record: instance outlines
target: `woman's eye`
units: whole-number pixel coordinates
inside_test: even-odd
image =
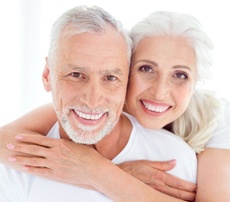
[[[151,66],[145,65],[143,67],[142,65],[139,69],[139,71],[144,72],[151,72],[149,73],[153,72],[153,70]]]
[[[176,78],[178,78],[183,80],[187,80],[188,78],[187,74],[185,73],[179,72],[175,74]]]

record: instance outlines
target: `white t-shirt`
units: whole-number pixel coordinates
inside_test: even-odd
[[[140,125],[134,117],[127,115],[133,125],[133,129],[128,142],[124,149],[112,160],[115,164],[130,160],[144,159],[158,161],[176,159],[177,161],[176,167],[168,172],[181,178],[192,182],[196,182],[197,166],[197,160],[195,152],[179,137],[165,130],[152,130],[144,128]],[[14,170],[0,165],[0,201],[3,202],[75,202],[79,201],[84,202],[95,201],[93,202],[102,201],[112,201],[102,194],[96,191],[81,188],[45,179],[20,172]],[[60,138],[58,124],[55,124],[53,128],[49,132],[48,136],[54,138]]]
[[[221,101],[222,107],[223,119],[220,120],[217,128],[209,141],[207,142],[206,147],[209,148],[215,148],[226,149],[230,149],[230,104],[228,101],[224,100]]]

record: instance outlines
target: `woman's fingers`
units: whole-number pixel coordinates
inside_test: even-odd
[[[7,148],[12,151],[22,153],[28,156],[29,155],[40,156],[44,156],[42,157],[46,156],[47,152],[47,149],[49,148],[39,145],[30,144],[18,143],[9,143],[8,145],[7,143]]]
[[[196,192],[197,185],[191,182],[183,180],[179,178],[174,176],[167,173],[165,173],[165,184],[170,187],[172,187],[178,190],[190,192]]]
[[[15,143],[10,143],[6,145],[8,149],[13,151],[15,152],[19,152],[19,154],[31,155],[45,157],[47,156],[47,152],[49,152],[49,149],[55,147],[57,140],[52,138],[44,137],[46,136],[36,135],[25,134],[21,134],[19,135],[18,135],[14,138],[18,141]]]
[[[15,136],[15,138],[17,141],[26,143],[35,144],[45,147],[52,147],[54,145],[55,139],[40,135],[23,134],[18,134],[20,135]]]
[[[175,188],[168,186],[165,184],[160,184],[156,185],[156,183],[153,187],[151,184],[148,185],[159,191],[166,194],[177,198],[180,199],[187,201],[193,201],[195,200],[196,192],[194,191],[187,191]]]
[[[143,182],[147,184],[153,188],[159,191],[177,198],[190,201],[194,200],[196,189],[196,184],[194,184],[178,178],[164,171],[166,171],[172,169],[175,165],[176,164],[175,160],[161,162],[157,161],[136,160],[138,161],[133,161],[125,162],[119,165],[118,166],[123,170],[127,172]]]
[[[15,162],[15,163],[24,165],[32,167],[43,167],[43,168],[48,166],[48,162],[47,159],[41,157],[35,156],[37,157],[31,156],[12,156],[14,157],[9,157],[9,161],[11,162]]]

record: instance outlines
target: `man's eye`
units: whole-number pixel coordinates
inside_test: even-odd
[[[152,67],[147,65],[144,65],[140,67],[139,70],[141,72],[149,72],[149,73],[153,72],[153,71]]]
[[[79,78],[82,77],[82,74],[78,72],[73,72],[69,74],[73,77]]]
[[[117,77],[116,76],[108,75],[110,76],[106,76],[106,79],[109,81],[113,81],[117,80]]]

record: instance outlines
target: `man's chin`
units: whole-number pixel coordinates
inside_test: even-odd
[[[106,135],[100,135],[92,133],[88,134],[81,134],[77,135],[77,134],[72,135],[68,135],[70,139],[76,143],[81,144],[92,145],[97,143],[102,140],[105,136]]]

